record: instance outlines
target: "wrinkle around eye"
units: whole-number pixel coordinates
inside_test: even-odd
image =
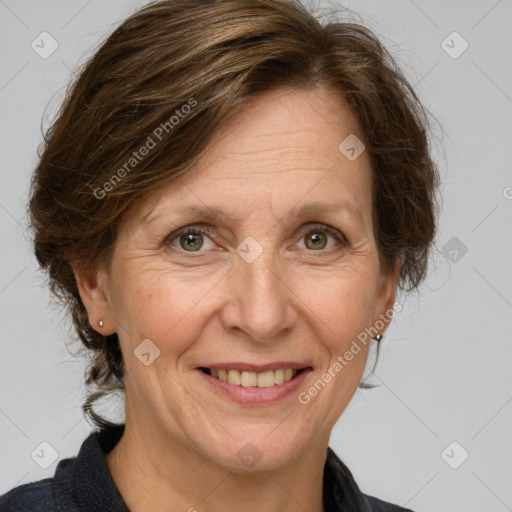
[[[220,252],[232,252],[244,240],[237,240],[232,230],[223,225],[214,225],[197,219],[190,219],[195,221],[181,226],[172,221],[173,231],[167,230],[165,225],[161,224],[158,228],[145,233],[143,244],[155,247],[153,248],[158,251],[176,255],[177,257],[200,258],[210,255],[216,255]],[[322,252],[337,252],[336,245],[339,250],[357,249],[367,238],[367,230],[358,223],[342,223],[339,219],[325,218],[308,221],[292,231],[292,226],[287,223],[282,228],[282,232],[290,232],[289,236],[285,233],[287,240],[282,243],[286,245],[286,250],[299,251],[319,256]],[[197,250],[189,250],[181,246],[180,237],[188,233],[202,235],[203,242]],[[323,232],[327,238],[328,248],[318,248],[306,247],[306,235],[310,236],[314,232]],[[268,238],[268,234],[278,225],[274,225],[264,236]],[[258,241],[258,237],[254,238]]]

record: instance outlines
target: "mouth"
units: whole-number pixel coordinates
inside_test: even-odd
[[[238,369],[231,369],[215,368],[199,367],[199,370],[215,379],[226,382],[234,386],[238,386],[246,388],[270,388],[276,386],[280,386],[295,379],[304,372],[311,369],[311,367],[297,368],[278,368],[260,372],[249,371]]]

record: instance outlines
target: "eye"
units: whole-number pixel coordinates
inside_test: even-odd
[[[200,226],[196,225],[182,228],[172,233],[166,238],[165,243],[179,250],[189,253],[200,253],[206,250],[214,249],[215,244],[211,238],[215,238],[215,230],[210,226]],[[322,224],[312,225],[304,227],[300,231],[298,236],[302,238],[299,243],[299,248],[315,252],[325,251],[331,249],[336,246],[336,240],[341,247],[347,246],[348,242],[342,233],[337,230]],[[329,238],[334,240],[329,246]]]
[[[167,238],[166,243],[172,246],[187,252],[200,252],[201,249],[209,249],[213,248],[214,244],[210,237],[205,234],[207,233],[213,236],[213,230],[208,227],[200,227],[188,226],[173,233]],[[204,246],[206,241],[206,248]],[[210,246],[208,243],[209,240]]]
[[[300,242],[305,241],[303,248],[304,247],[313,251],[317,251],[326,250],[332,248],[333,244],[327,248],[329,241],[329,237],[334,239],[340,243],[343,246],[347,244],[345,237],[337,230],[324,225],[319,224],[319,225],[310,226],[303,229],[299,234],[303,237]]]

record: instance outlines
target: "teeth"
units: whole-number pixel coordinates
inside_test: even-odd
[[[257,374],[257,383],[258,387],[270,387],[275,385],[275,380],[274,371],[269,371]]]
[[[229,370],[227,376],[227,381],[231,384],[236,385],[240,385],[241,383],[241,375],[239,371],[235,370]]]
[[[257,374],[253,372],[242,371],[241,374],[241,385],[244,387],[256,387],[257,385]]]
[[[226,381],[233,385],[240,385],[244,387],[270,387],[281,384],[292,379],[298,372],[297,370],[288,368],[289,369],[278,369],[259,373],[244,371],[233,370],[213,369],[210,370],[212,376],[224,381]]]

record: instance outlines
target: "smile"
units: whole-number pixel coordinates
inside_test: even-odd
[[[274,365],[274,370],[271,365],[230,364],[231,368],[226,368],[219,364],[217,368],[197,367],[198,374],[202,376],[208,387],[233,401],[245,406],[259,406],[270,405],[297,394],[306,378],[313,370],[311,366],[287,364],[288,368],[282,368],[279,363]],[[292,369],[288,366],[297,366]]]
[[[246,388],[253,387],[265,388],[280,385],[293,379],[296,375],[305,369],[298,370],[290,368],[265,371],[260,373],[249,371],[219,369],[215,368],[201,368],[201,370],[215,378],[233,385],[241,386]]]

